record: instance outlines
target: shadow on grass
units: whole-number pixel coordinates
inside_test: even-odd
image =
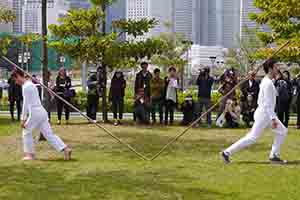
[[[275,166],[273,165],[277,166],[276,165],[280,166],[291,165],[296,165],[294,166],[300,165],[300,161],[296,160],[298,161],[287,161],[287,163],[283,164],[275,164],[271,163],[268,161],[244,161],[234,162],[234,164],[241,165],[270,165]]]
[[[156,199],[187,199],[191,200],[196,199],[221,199],[228,195],[230,196],[233,194],[227,194],[204,187],[197,186],[191,183],[196,180],[189,176],[184,176],[177,173],[170,174],[163,171],[158,175],[149,172],[137,173],[128,170],[108,171],[103,171],[95,169],[87,169],[84,171],[76,171],[77,169],[72,172],[73,176],[68,176],[68,172],[62,170],[58,170],[46,168],[38,168],[33,166],[21,165],[11,165],[13,166],[0,167],[0,178],[7,181],[0,182],[0,186],[2,191],[0,195],[1,199],[13,199],[17,200],[22,199],[66,199],[70,200],[75,199],[79,199],[83,200],[88,199],[137,199],[141,200]],[[176,184],[176,180],[180,180],[180,184]]]

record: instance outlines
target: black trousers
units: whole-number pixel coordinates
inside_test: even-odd
[[[22,107],[22,101],[20,100],[12,100],[14,101],[9,101],[9,104],[11,117],[12,120],[16,119],[14,117],[14,110],[16,104],[17,114],[17,119],[20,120]]]
[[[151,109],[152,119],[153,123],[156,123],[156,111],[158,110],[160,122],[161,125],[163,122],[163,101],[160,99],[153,99],[152,102]]]
[[[58,120],[60,121],[62,116],[63,108],[65,112],[65,118],[68,122],[70,114],[70,110],[69,106],[64,103],[64,102],[57,98],[57,110]],[[64,95],[59,95],[63,98],[68,102],[70,102],[71,98],[67,97],[62,96]]]
[[[88,95],[87,98],[87,116],[93,120],[96,120],[97,116],[98,107],[99,103],[99,96],[97,95]]]
[[[170,123],[172,125],[174,121],[174,115],[176,104],[175,102],[171,100],[167,100],[165,104],[166,104],[165,107],[165,124],[168,125]],[[170,120],[169,118],[170,115]]]
[[[300,97],[298,97],[297,102],[297,127],[299,127],[300,129]]]
[[[123,119],[124,105],[124,100],[122,99],[112,99],[112,107],[114,118],[114,119],[118,119],[122,120]]]
[[[288,104],[283,107],[285,108],[281,108],[277,113],[279,119],[284,125],[284,126],[288,128],[289,120],[289,103],[286,103]]]
[[[148,125],[149,123],[149,114],[147,107],[143,104],[136,104],[134,110],[135,108],[134,114],[135,112],[136,121],[140,123]]]

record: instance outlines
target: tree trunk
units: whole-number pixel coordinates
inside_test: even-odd
[[[47,0],[42,0],[42,66],[43,84],[46,86],[48,86],[48,57],[47,38]],[[46,103],[48,102],[48,93],[44,88],[43,96]]]
[[[104,85],[102,99],[102,107],[103,121],[106,122],[108,121],[107,102],[107,67],[105,63],[102,63],[103,70],[104,76],[102,77],[106,77],[104,79]],[[106,14],[105,16],[106,9],[106,5],[104,2],[102,5],[102,10],[104,14],[104,16],[102,20],[102,24],[101,26],[103,34],[106,35]]]
[[[42,68],[43,84],[48,87],[49,78],[48,73],[48,57],[47,38],[47,0],[42,0],[42,7],[41,5],[42,11]],[[45,108],[49,109],[50,100],[50,96],[48,92],[44,87],[43,89],[43,103]],[[45,140],[44,136],[40,132],[40,141],[41,141]]]

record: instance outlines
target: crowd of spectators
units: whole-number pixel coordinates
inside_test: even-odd
[[[216,116],[216,126],[234,128],[241,126],[242,123],[250,127],[254,120],[254,113],[257,107],[257,102],[259,91],[259,79],[254,72],[250,71],[248,75],[248,79],[238,88],[236,87],[241,79],[238,71],[233,68],[227,69],[218,79],[212,76],[209,67],[205,67],[200,70],[196,83],[198,90],[196,99],[190,94],[185,95],[183,103],[179,105],[178,96],[180,81],[175,67],[169,67],[167,71],[167,75],[162,77],[161,69],[157,68],[151,73],[148,69],[148,63],[144,62],[141,65],[141,70],[136,75],[134,83],[134,108],[133,115],[134,121],[140,124],[150,124],[173,125],[175,120],[175,112],[180,111],[183,115],[180,125],[188,125],[200,117],[204,111],[208,113],[202,118],[196,126],[199,126],[205,117],[207,127],[212,127],[213,123],[211,111],[213,88],[214,84],[219,86],[218,92],[225,97],[220,103]],[[286,127],[289,127],[289,122],[292,100],[295,99],[297,110],[297,128],[300,128],[300,74],[293,79],[288,71],[284,71],[279,73],[274,83],[278,93],[276,111],[279,118]],[[114,125],[118,126],[122,124],[125,104],[125,97],[127,82],[122,71],[115,71],[110,85],[109,94],[109,109],[113,112]],[[51,73],[48,74],[48,86],[62,98],[68,102],[77,94],[72,87],[72,81],[64,68],[61,68],[54,79]],[[96,71],[90,73],[87,83],[88,90],[87,95],[87,116],[96,122],[99,105],[99,99],[101,95],[99,91],[99,78]],[[11,77],[8,81],[8,94],[9,110],[11,115],[11,119],[15,120],[15,108],[16,106],[17,120],[20,120],[22,108],[22,88],[17,86]],[[65,113],[65,119],[68,124],[70,115],[70,108],[64,102],[50,94],[48,106],[56,105],[58,124],[61,124],[63,110]],[[4,88],[0,87],[0,98],[2,99]],[[46,108],[49,112],[49,119],[51,116],[51,108]],[[38,86],[39,80],[33,80]]]

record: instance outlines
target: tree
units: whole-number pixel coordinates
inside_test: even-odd
[[[0,10],[0,23],[11,23],[15,21],[16,20],[16,16],[14,12],[14,11],[11,10],[4,7],[1,7]]]
[[[270,56],[274,51],[274,45],[279,45],[284,43],[288,40],[291,40],[291,45],[283,50],[277,57],[279,59],[283,61],[292,62],[300,62],[300,0],[255,0],[254,3],[255,7],[256,7],[262,11],[259,13],[251,13],[250,18],[256,22],[261,25],[266,25],[272,30],[269,32],[259,32],[258,35],[259,39],[268,47],[260,49],[255,56],[260,59],[263,59]]]
[[[255,55],[258,50],[264,46],[264,45],[257,36],[258,30],[257,28],[251,29],[247,27],[243,28],[244,35],[247,37],[238,37],[239,48],[230,48],[226,53],[226,59],[225,64],[240,70],[242,72],[247,72],[253,65],[257,59],[256,59]]]
[[[5,8],[1,7],[0,10],[0,23],[4,23],[6,24],[14,22],[16,20],[16,16],[14,12],[12,10]],[[0,38],[0,56],[3,55],[7,54],[7,49],[10,44],[11,43],[13,38],[11,36],[7,35],[3,36],[5,37]]]
[[[114,1],[104,0],[94,0],[95,6],[87,10],[83,9],[74,10],[70,10],[66,16],[60,19],[60,25],[50,25],[49,28],[51,32],[57,40],[50,42],[50,46],[57,49],[59,51],[83,62],[92,63],[100,67],[103,79],[102,98],[102,104],[103,120],[107,121],[106,101],[107,97],[106,90],[107,68],[117,68],[136,65],[139,60],[146,58],[150,59],[153,54],[160,54],[164,46],[164,42],[157,39],[148,39],[144,41],[124,41],[119,38],[123,34],[131,35],[135,38],[143,35],[156,25],[156,20],[152,19],[128,20],[123,19],[113,22],[111,29],[112,33],[106,33],[105,9]]]
[[[152,63],[160,66],[163,67],[164,71],[166,71],[168,67],[173,66],[177,68],[181,74],[181,78],[182,88],[183,88],[184,67],[188,64],[187,53],[191,47],[192,43],[193,42],[185,40],[184,35],[177,33],[172,32],[171,29],[172,24],[166,21],[165,25],[169,30],[168,32],[162,33],[156,38],[165,42],[165,48],[162,54],[156,55],[151,59]]]

